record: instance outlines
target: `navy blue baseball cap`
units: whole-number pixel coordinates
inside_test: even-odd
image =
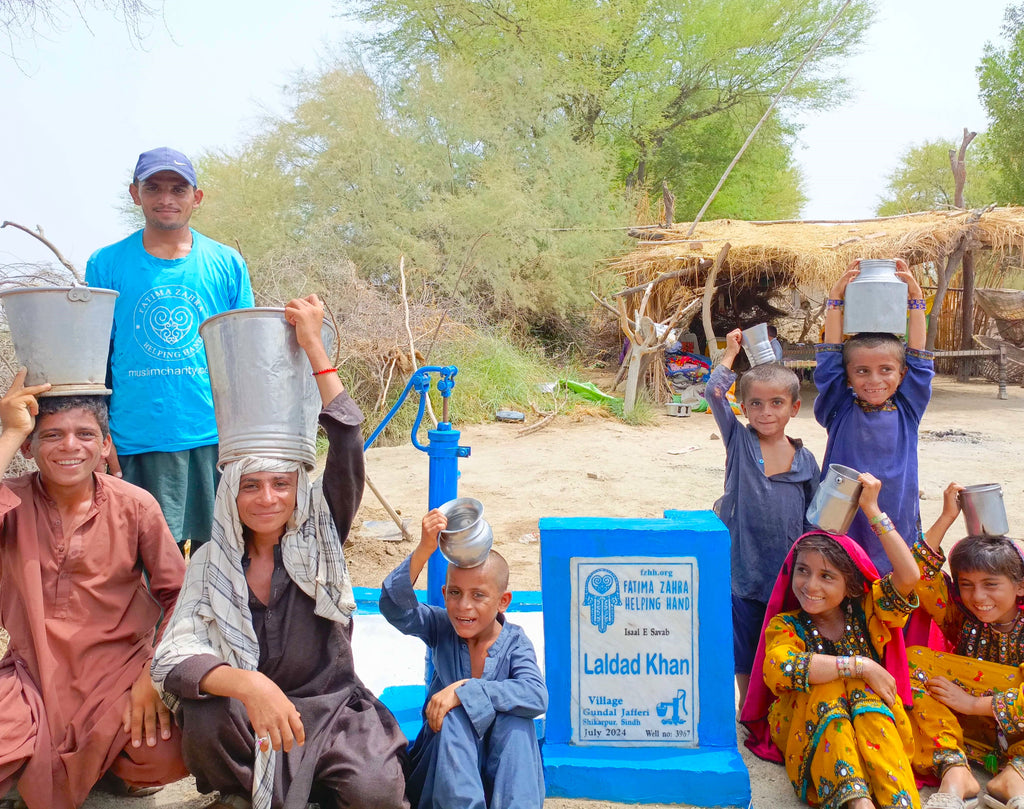
[[[156,173],[162,171],[173,171],[190,183],[193,187],[197,186],[196,172],[189,158],[180,152],[166,147],[160,147],[140,154],[134,171],[133,178],[134,183],[144,181]]]

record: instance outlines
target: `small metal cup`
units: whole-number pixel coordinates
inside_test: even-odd
[[[742,345],[752,367],[777,361],[768,331],[768,326],[765,322],[746,329],[742,333]]]
[[[1001,486],[995,483],[967,486],[958,494],[967,532],[969,536],[1003,536],[1008,533],[1009,528]]]

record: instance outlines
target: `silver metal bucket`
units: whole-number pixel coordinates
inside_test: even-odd
[[[828,533],[839,534],[846,533],[857,511],[862,484],[857,479],[860,473],[853,469],[839,464],[830,464],[827,475],[822,479],[806,513],[807,520]]]
[[[765,322],[743,330],[742,335],[742,345],[750,363],[751,367],[776,362],[777,358],[768,331],[768,327]]]
[[[18,288],[0,292],[17,358],[27,369],[26,385],[36,385],[49,382],[53,387],[41,396],[79,395],[107,395],[112,392],[105,387],[105,383],[115,302],[119,293],[112,290],[79,286],[48,288]]]
[[[859,262],[860,274],[846,287],[843,321],[843,331],[848,334],[867,332],[890,333],[902,336],[906,333],[907,321],[907,285],[895,275],[897,261],[886,259],[864,259]]]
[[[322,405],[306,354],[296,340],[295,329],[285,321],[283,308],[249,308],[229,311],[204,320],[199,329],[205,345],[219,437],[219,466],[249,455],[302,462],[310,469],[315,467],[317,418]],[[322,330],[324,345],[330,353],[335,341],[335,329],[325,320]]]
[[[439,510],[445,515],[447,522],[446,528],[440,532],[439,548],[443,556],[452,564],[461,568],[470,568],[479,566],[485,562],[493,543],[493,533],[489,523],[483,519],[483,504],[474,498],[458,498],[439,505]]]
[[[968,536],[1003,536],[1008,533],[1009,528],[1001,486],[995,483],[967,486],[958,494]]]

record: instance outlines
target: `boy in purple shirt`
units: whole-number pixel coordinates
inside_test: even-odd
[[[908,284],[908,329],[906,346],[900,337],[890,334],[858,333],[843,343],[843,310],[846,287],[859,273],[859,259],[853,262],[832,288],[826,307],[824,343],[817,347],[814,381],[819,392],[814,404],[815,418],[829,433],[822,469],[835,462],[876,476],[883,484],[878,503],[907,543],[912,545],[920,533],[917,443],[919,426],[930,397],[934,372],[931,352],[925,350],[927,328],[921,287],[903,260],[897,260],[897,275]],[[858,511],[847,533],[868,553],[881,576],[891,570],[891,564],[866,517]]]

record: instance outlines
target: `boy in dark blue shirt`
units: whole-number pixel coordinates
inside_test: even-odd
[[[741,349],[742,333],[738,328],[727,334],[727,346],[720,365],[713,371],[706,388],[706,395],[726,448],[725,494],[715,503],[715,511],[729,529],[731,540],[731,561],[734,665],[741,707],[744,702],[769,597],[780,569],[794,540],[808,527],[805,512],[817,488],[820,471],[814,456],[800,441],[785,435],[786,424],[800,411],[799,380],[791,370],[775,363],[756,366],[742,376],[737,387],[737,397],[749,424],[744,430],[725,396],[737,377],[731,367]]]

